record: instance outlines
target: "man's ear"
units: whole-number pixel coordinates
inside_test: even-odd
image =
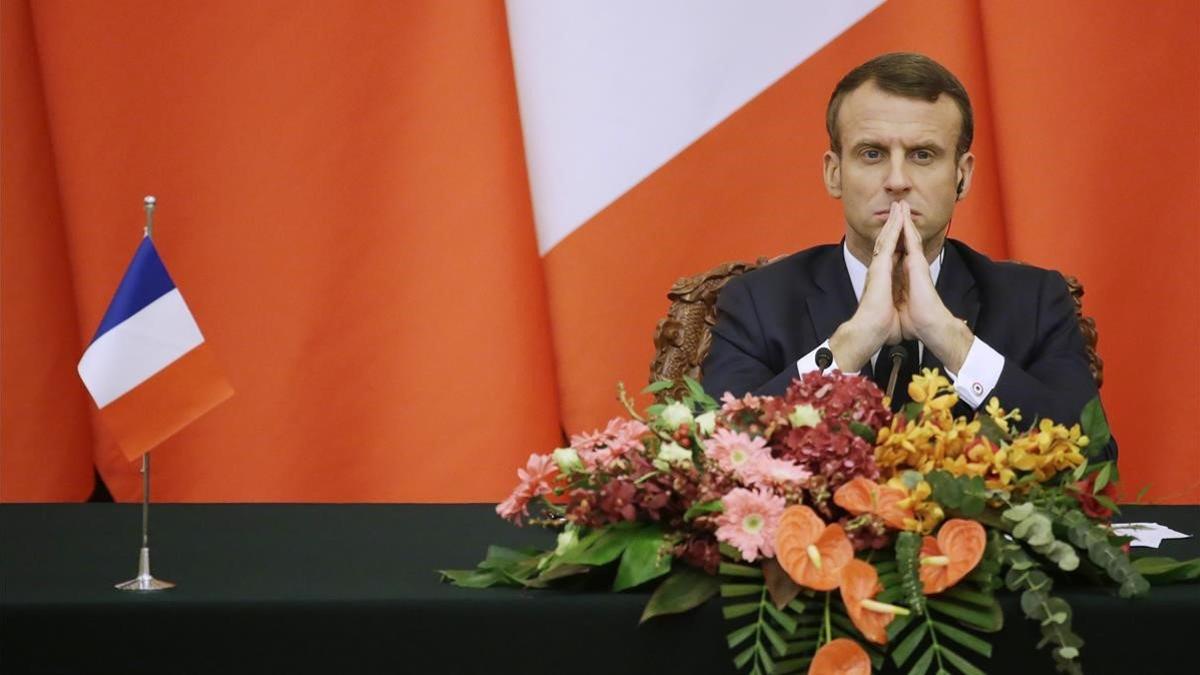
[[[840,199],[842,194],[840,164],[840,157],[831,150],[827,150],[823,156],[823,175],[824,181],[828,194],[835,199]]]
[[[971,186],[974,166],[974,155],[968,151],[959,158],[956,171],[957,189],[956,201],[960,201],[964,199],[969,191]]]

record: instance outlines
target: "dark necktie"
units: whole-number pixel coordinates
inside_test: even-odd
[[[900,343],[907,352],[907,357],[901,365],[898,372],[891,409],[896,412],[906,403],[911,400],[908,394],[908,385],[918,370],[920,354],[917,340],[908,340]],[[874,380],[883,392],[887,393],[888,382],[892,369],[892,360],[888,357],[892,347],[885,345],[881,350],[874,367]]]

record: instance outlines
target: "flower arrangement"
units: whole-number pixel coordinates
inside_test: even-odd
[[[910,672],[982,672],[971,659],[992,655],[988,634],[1000,629],[1003,617],[994,592],[1004,587],[1019,594],[1024,615],[1037,622],[1060,670],[1079,673],[1082,639],[1072,630],[1070,606],[1053,592],[1053,576],[1080,575],[1113,583],[1122,597],[1144,594],[1155,569],[1131,560],[1106,521],[1114,511],[1115,463],[1091,461],[1090,451],[1108,444],[1109,430],[1097,399],[1085,406],[1080,423],[1069,428],[1044,419],[1022,432],[1020,410],[1005,411],[995,398],[971,420],[952,414],[957,397],[947,378],[927,368],[907,386],[912,402],[893,415],[877,385],[858,375],[813,372],[796,379],[782,397],[725,395],[719,404],[690,379],[683,400],[661,400],[639,415],[622,389],[620,396],[631,417],[611,421],[605,429],[572,437],[569,447],[531,456],[518,475],[520,483],[496,511],[507,520],[559,529],[555,550],[521,552],[494,546],[475,570],[443,570],[444,577],[457,585],[545,587],[559,579],[615,566],[614,592],[663,578],[647,603],[641,620],[689,610],[720,594],[734,666],[750,673],[869,673],[887,658]],[[674,383],[658,381],[646,390],[660,395]]]

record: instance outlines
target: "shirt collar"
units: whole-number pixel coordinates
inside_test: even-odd
[[[865,285],[868,268],[849,252],[847,243],[843,242],[843,250],[845,262],[855,294],[856,300],[861,300]],[[938,279],[945,249],[944,245],[936,258],[930,265],[930,272],[935,286]]]

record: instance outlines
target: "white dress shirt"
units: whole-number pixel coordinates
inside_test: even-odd
[[[944,366],[943,370],[951,380],[960,398],[974,409],[983,404],[995,386],[1003,369],[1005,358],[975,335],[960,371],[956,374]],[[860,302],[865,287],[867,272],[867,267],[851,254],[847,246],[843,244],[844,258],[856,298]],[[797,361],[798,374],[803,374],[817,369],[815,353],[822,348],[830,348],[827,338],[822,344]],[[930,265],[930,274],[935,284],[939,275],[945,248]],[[924,345],[918,342],[919,360],[923,355]],[[873,355],[871,361],[873,367],[881,351]],[[839,368],[835,359],[830,368]]]

